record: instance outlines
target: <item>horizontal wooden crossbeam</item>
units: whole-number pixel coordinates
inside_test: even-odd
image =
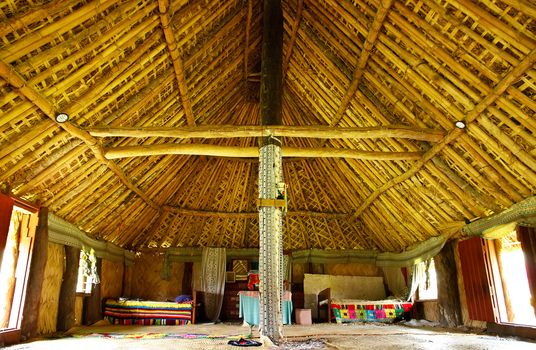
[[[106,149],[104,153],[107,159],[112,159],[143,156],[164,155],[174,154],[177,155],[198,155],[224,157],[258,158],[259,154],[259,149],[255,147],[222,146],[209,144],[155,144],[153,145],[130,146],[111,148]],[[369,160],[381,160],[385,161],[400,160],[413,160],[420,159],[422,152],[380,152],[338,148],[305,148],[283,147],[283,157],[326,158],[343,158]]]
[[[433,142],[437,142],[443,138],[445,132],[440,130],[412,127],[401,125],[369,127],[342,127],[320,126],[247,126],[225,125],[201,125],[203,126],[174,128],[170,127],[124,127],[120,128],[106,127],[95,127],[88,129],[90,135],[98,137],[133,137],[137,138],[154,137],[191,138],[229,138],[252,137],[266,137],[270,136],[279,137],[289,137],[333,139],[395,138],[402,138]]]

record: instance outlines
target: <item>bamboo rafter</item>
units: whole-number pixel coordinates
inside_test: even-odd
[[[112,172],[116,174],[124,185],[139,196],[150,206],[155,210],[159,210],[158,206],[144,193],[128,180],[126,176],[120,168],[113,162],[105,158],[103,151],[97,139],[93,137],[85,131],[80,129],[71,123],[61,123],[60,127],[66,131],[72,136],[82,140],[93,153],[98,161],[107,166]],[[16,89],[25,97],[34,104],[47,116],[53,120],[55,120],[56,111],[52,103],[40,94],[34,89],[27,85],[23,78],[17,73],[13,67],[1,60],[0,61],[0,76]]]
[[[188,125],[195,126],[195,119],[192,108],[184,75],[184,69],[183,62],[179,54],[172,27],[169,14],[169,0],[158,0],[160,18],[165,38],[172,62],[178,84],[182,104],[187,120]]]
[[[398,184],[410,178],[418,172],[424,165],[452,142],[465,133],[460,129],[453,129],[445,136],[443,140],[427,151],[419,161],[412,166],[410,170],[399,176],[387,182],[373,192],[353,214],[353,218],[359,217],[368,206],[379,196]],[[469,112],[465,116],[466,127],[470,127],[470,123],[474,121],[482,112],[492,104],[505,92],[507,88],[520,78],[528,69],[532,69],[536,61],[536,49],[533,49],[529,54],[502,79],[495,87],[492,92],[488,95]]]
[[[297,36],[297,34],[300,24],[302,18],[303,4],[303,0],[298,0],[297,8],[295,18],[292,29],[292,33],[291,33],[288,47],[286,55],[283,62],[283,77],[285,77],[288,66],[290,61]]]
[[[128,146],[105,149],[104,154],[107,159],[113,159],[133,157],[171,154],[182,155],[198,155],[222,157],[233,157],[258,158],[259,151],[258,147],[247,147],[223,146],[208,144],[151,144],[153,145]],[[283,147],[283,157],[325,158],[337,158],[360,159],[389,161],[392,160],[414,160],[418,159],[422,156],[422,152],[386,152],[362,151],[353,149],[331,148],[309,148]]]
[[[203,125],[195,127],[169,128],[159,127],[125,127],[121,128],[105,127],[93,127],[87,130],[92,136],[101,137],[135,137],[139,138],[152,137],[192,138],[225,138],[281,136],[288,137],[296,137],[330,139],[341,138],[356,139],[389,137],[396,138],[403,138],[434,142],[439,142],[446,134],[440,130],[412,127],[400,125],[369,127],[341,127],[337,128],[326,126],[239,126],[231,125]]]
[[[347,109],[349,104],[357,90],[372,50],[378,37],[380,30],[392,4],[393,0],[380,0],[380,6],[368,34],[358,61],[356,69],[354,71],[351,83],[344,96],[330,125],[336,126],[343,117]]]

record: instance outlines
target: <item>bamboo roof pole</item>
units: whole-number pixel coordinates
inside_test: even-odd
[[[54,122],[50,120],[42,120],[36,124],[26,133],[27,137],[23,138],[18,138],[15,140],[11,140],[7,145],[3,145],[0,151],[0,168],[7,164],[10,160],[9,155],[14,152],[23,147],[28,141],[28,140],[32,140],[36,137],[45,132],[49,132],[54,126]]]
[[[113,42],[118,46],[124,46],[127,40],[133,35],[138,37],[143,36],[145,32],[151,32],[159,22],[156,15],[151,16],[146,22],[137,23],[143,18],[151,14],[157,6],[156,4],[150,4],[140,9],[135,8],[136,4],[126,3],[113,9],[106,17],[99,20],[89,28],[73,35],[70,35],[68,39],[56,45],[42,51],[36,56],[29,57],[16,66],[21,75],[31,74],[41,62],[47,62],[54,59],[58,56],[58,52],[63,52],[70,49],[71,51],[69,55],[63,57],[52,66],[47,69],[40,72],[33,77],[39,81],[48,79],[53,75],[70,66],[76,66],[78,62],[90,53],[96,54],[108,49]],[[124,16],[126,17],[116,23],[110,28],[109,17]],[[96,32],[103,33],[98,38],[84,45],[92,32]],[[136,11],[130,16],[125,16],[125,13],[132,12]],[[110,41],[115,37],[118,41]]]
[[[243,210],[253,211],[255,208],[255,196],[254,198],[255,191],[254,191],[257,178],[257,174],[256,167],[252,164],[248,164],[249,170],[249,176],[247,181],[245,182],[247,187],[247,199],[246,203],[247,207]],[[239,242],[239,246],[248,248],[250,246],[248,238],[249,234],[252,229],[252,220],[247,220],[243,231],[242,236],[241,242]]]
[[[505,145],[495,138],[490,136],[489,134],[480,128],[473,128],[469,131],[469,135],[474,136],[484,141],[491,151],[499,156],[499,158],[503,159],[508,162],[511,168],[518,173],[522,174],[526,171],[529,178],[534,178],[534,172],[520,161],[517,157],[517,154],[513,154],[510,150],[506,149]],[[526,185],[522,184],[508,168],[506,168],[505,173],[508,179],[510,179],[511,184],[517,188],[519,192],[529,195],[530,192]]]
[[[391,12],[393,22],[397,24],[400,28],[396,28],[392,25],[389,26],[391,32],[402,38],[406,42],[414,42],[419,44],[412,47],[420,57],[429,57],[428,62],[433,64],[433,67],[439,71],[474,100],[478,100],[480,96],[474,94],[472,88],[476,88],[484,92],[491,89],[472,71],[458,61],[454,59],[451,52],[461,50],[463,54],[466,50],[464,46],[457,45],[449,39],[445,39],[443,33],[438,31],[434,26],[419,17],[405,6],[399,6],[398,4],[394,6],[401,13]],[[432,41],[414,26],[410,25],[412,21],[421,28],[424,28],[430,36],[439,42],[441,46]],[[473,62],[472,67],[483,73],[487,72],[487,67],[479,62]],[[470,85],[466,85],[455,75],[451,71],[456,72],[466,80],[470,82]],[[493,73],[492,81],[496,82],[501,78]],[[446,69],[448,66],[451,70]],[[399,32],[402,28],[403,32]]]
[[[185,79],[183,62],[179,55],[178,48],[176,44],[172,26],[170,22],[170,17],[168,12],[169,8],[169,0],[158,0],[160,18],[169,53],[172,61],[176,79],[177,79],[182,104],[188,125],[192,126],[196,125],[188,92],[188,88]]]
[[[26,55],[30,52],[51,41],[55,38],[71,30],[76,26],[88,19],[106,11],[106,10],[117,2],[114,0],[105,0],[100,2],[95,2],[89,3],[72,13],[42,28],[31,33],[0,51],[0,60],[4,63],[8,64]]]
[[[298,29],[299,29],[302,18],[303,4],[303,0],[298,0],[296,12],[293,24],[292,25],[292,32],[291,32],[286,54],[283,61],[283,79],[285,79],[286,73],[292,56],[293,50],[297,36]]]
[[[38,162],[38,161],[43,154],[47,154],[49,150],[54,148],[55,145],[59,144],[63,144],[67,143],[68,133],[61,132],[55,135],[54,135],[46,142],[31,152],[26,154],[19,160],[0,175],[0,178],[7,179],[25,167],[30,166],[30,164]],[[14,154],[13,158],[17,157]]]
[[[481,115],[478,119],[478,123],[492,136],[496,138],[501,144],[505,146],[508,151],[507,153],[511,153],[514,157],[519,159],[522,163],[517,166],[513,166],[519,173],[530,176],[536,183],[536,175],[533,170],[536,169],[536,159],[528,152],[523,149],[518,143],[505,133],[494,123],[484,115]]]
[[[104,158],[102,151],[96,139],[84,131],[69,123],[63,123],[60,126],[73,136],[82,140],[95,155],[97,159],[109,167],[121,180],[129,189],[137,194],[147,202],[152,207],[157,209],[156,205],[142,192],[131,183],[120,169],[112,162]],[[18,74],[15,70],[0,59],[0,76],[10,83],[14,88],[19,90],[22,95],[36,105],[46,115],[51,119],[55,119],[55,110],[53,105],[32,88],[26,85],[26,83]]]
[[[81,65],[77,63],[86,57],[78,56],[76,52],[73,58],[68,58],[65,60],[71,62],[71,65],[78,65],[78,68],[66,76],[61,81],[57,81],[46,90],[47,97],[54,95],[62,94],[71,86],[84,79],[83,78],[102,65],[103,60],[115,61],[120,59],[122,52],[118,47],[126,49],[135,44],[144,31],[151,29],[146,26],[138,26],[117,39],[116,45],[109,45],[96,55],[95,55],[91,61]],[[41,74],[33,78],[30,82],[33,85],[38,85],[33,81],[43,81],[49,79],[62,71],[64,68],[52,66],[50,70],[45,71]],[[157,20],[153,19],[151,26],[156,27]],[[72,45],[79,44],[75,40]],[[60,61],[60,67],[64,63]]]
[[[530,147],[535,148],[536,146],[536,128],[532,129],[524,126],[520,122],[519,124],[514,121],[501,110],[497,108],[490,106],[488,109],[488,111],[492,117],[496,118],[500,123],[505,125],[512,130],[511,134],[511,138],[517,136],[523,139]],[[535,108],[532,112],[536,112]],[[489,120],[487,117],[484,119]],[[526,131],[528,128],[529,132]]]
[[[458,6],[454,5],[464,12],[468,13],[471,17],[475,18],[477,22],[481,23],[491,32],[500,37],[505,41],[511,43],[516,43],[516,49],[527,55],[536,47],[536,40],[533,39],[521,32],[517,31],[498,19],[488,12],[480,7],[467,0],[454,0],[453,2],[458,4]]]
[[[17,13],[15,17],[7,18],[0,23],[0,36],[3,37],[12,32],[27,28],[33,23],[41,21],[49,17],[54,17],[59,13],[68,9],[73,5],[77,3],[77,0],[70,0],[63,2],[54,2],[46,4],[28,8],[25,13]]]
[[[420,40],[423,46],[428,46],[431,50],[421,50],[419,45],[415,46],[416,50],[420,50],[421,56],[426,56],[431,54],[439,57],[439,62],[435,62],[434,66],[444,74],[449,72],[443,68],[443,62],[447,62],[451,68],[458,72],[466,79],[472,82],[471,88],[462,83],[458,82],[457,85],[470,95],[475,87],[480,89],[480,95],[487,95],[492,89],[482,82],[479,78],[457,61],[456,61],[446,52],[441,48],[431,44],[429,40],[426,40],[421,32],[411,28],[408,33],[410,38],[424,38]],[[442,38],[442,34],[436,32],[432,26],[425,21],[414,15],[416,14],[397,4],[397,6],[406,17],[418,23],[428,31],[435,38]],[[499,98],[498,103],[511,105],[509,99]],[[473,65],[483,71],[486,67],[477,62]],[[517,64],[519,60],[510,60],[513,64]],[[495,74],[494,81],[498,81],[499,77]],[[500,57],[504,51],[501,51],[497,53]],[[473,93],[471,98],[476,99],[476,95]],[[516,90],[513,86],[507,90]],[[399,15],[399,21],[404,21]],[[457,46],[452,49],[457,51]],[[429,63],[435,61],[429,59]],[[399,32],[398,28],[395,32]],[[453,80],[450,76],[449,80]],[[411,44],[406,44],[412,46]]]
[[[333,194],[337,193],[337,189],[332,187],[328,189],[329,184],[327,187],[316,184],[318,186],[311,192],[316,202],[318,207],[323,207],[334,208],[336,207],[326,190]],[[328,225],[324,217],[324,222],[326,223],[326,227],[328,231],[334,246],[337,246],[337,244],[334,240],[335,235],[334,232],[338,228]],[[306,178],[313,179],[314,177],[314,171],[309,163],[305,163],[304,166],[305,171],[310,174]],[[343,236],[338,239],[342,242],[344,242],[344,246],[349,246],[346,237]],[[322,198],[320,200],[319,194],[322,194]]]
[[[58,212],[59,216],[63,216],[67,215],[76,208],[78,210],[81,208],[85,208],[91,205],[91,201],[93,197],[93,191],[87,191],[85,192],[80,192],[80,195],[73,198],[63,207]],[[103,173],[92,182],[88,188],[98,189],[105,185],[114,178],[115,173],[107,171]],[[78,192],[77,186],[81,186],[81,187],[85,184],[72,184],[69,191]]]
[[[319,126],[274,126],[240,125],[204,125],[195,127],[119,127],[91,127],[86,130],[94,137],[134,137],[138,138],[153,137],[196,138],[226,138],[253,137],[273,135],[274,136],[297,137],[331,139],[336,138],[350,138],[354,139],[390,137],[411,139],[434,142],[440,141],[446,133],[441,130],[414,127],[402,125],[393,125],[369,127],[341,127]]]
[[[106,167],[100,163],[96,159],[92,159],[83,166],[71,172],[60,182],[51,186],[50,191],[55,195],[46,201],[45,200],[44,205],[48,206],[53,212],[57,213],[64,204],[89,186],[96,182],[96,180],[102,176],[105,171]],[[57,186],[61,183],[61,187]]]
[[[397,84],[399,90],[406,91],[419,102],[421,107],[425,108],[432,116],[433,114],[435,120],[439,120],[445,126],[448,121],[441,111],[426,99],[422,99],[420,93],[415,89],[404,82],[401,77],[380,61],[374,62],[383,66],[381,67],[389,72],[390,77],[394,77],[398,80],[394,80],[391,82]],[[498,165],[496,161],[489,157],[487,157],[487,163],[491,165],[490,173],[490,177],[494,179],[499,186],[493,185],[495,192],[495,196],[503,202],[511,201],[501,192],[504,189],[507,193],[511,194],[516,192],[510,184],[502,178],[509,178],[504,168]],[[466,139],[466,135],[462,135],[458,142],[462,141]],[[485,181],[486,177],[478,176],[481,181]],[[449,148],[447,148],[447,153],[449,152]]]
[[[298,173],[298,167],[303,166],[296,164],[291,168],[285,168],[285,173],[284,174],[288,180],[287,179],[288,183],[294,184],[292,194],[293,192],[296,197],[300,196],[300,203],[307,203],[304,193],[306,193],[302,189],[303,183],[304,182],[300,181],[302,177]],[[305,240],[306,246],[310,247],[314,245],[311,241],[311,235],[309,235],[309,239]],[[302,226],[303,226],[301,232],[312,232],[306,228],[304,223],[299,221]],[[311,216],[306,219],[309,223],[310,227],[314,227]],[[320,242],[314,230],[316,241],[320,244]],[[289,215],[289,212],[286,213]]]
[[[467,113],[464,119],[465,123],[470,124],[507,89],[506,88],[519,78],[526,70],[531,68],[536,61],[536,49],[534,49],[519,65],[515,67],[496,85],[491,94],[487,96],[480,102],[476,105],[474,109]],[[358,217],[370,204],[377,197],[391,187],[409,178],[419,171],[428,160],[432,158],[451,142],[458,138],[464,132],[459,129],[456,129],[449,132],[442,142],[439,143],[426,152],[420,161],[413,165],[410,171],[386,183],[375,191],[372,195],[367,198],[362,205],[358,208],[354,214],[354,218]]]
[[[408,246],[407,239],[414,242],[418,241],[423,238],[422,233],[423,232],[435,234],[437,231],[426,221],[411,220],[406,216],[404,216],[404,204],[408,204],[399,198],[394,198],[396,191],[393,190],[380,198],[375,208],[384,215],[382,217],[385,226],[390,227],[393,232],[397,232],[400,236],[405,238],[401,241],[397,242],[400,247]],[[393,199],[397,199],[403,204],[394,211],[392,207]],[[431,231],[425,228],[426,225],[431,227]],[[387,210],[383,210],[384,207]]]
[[[52,164],[41,171],[33,175],[32,178],[21,186],[15,189],[15,194],[19,195],[26,194],[28,190],[39,185],[42,182],[49,178],[51,174],[55,173],[65,165],[69,163],[79,155],[79,146],[77,145],[67,153],[63,155]]]
[[[252,0],[248,0],[247,3],[246,21],[245,32],[245,46],[243,58],[244,66],[244,73],[243,77],[244,81],[247,81],[249,72],[249,52],[250,38],[251,24],[253,8]]]
[[[392,0],[381,0],[378,11],[370,28],[354,72],[351,83],[344,96],[330,125],[337,125],[343,117],[350,102],[353,98],[361,81],[362,76],[373,48],[377,39],[385,18],[386,17],[393,2]]]

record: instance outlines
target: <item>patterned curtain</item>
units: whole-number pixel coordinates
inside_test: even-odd
[[[207,319],[213,322],[217,321],[221,310],[223,301],[225,284],[226,260],[226,252],[225,248],[207,248],[203,248],[202,261],[202,288],[204,296],[204,308]]]

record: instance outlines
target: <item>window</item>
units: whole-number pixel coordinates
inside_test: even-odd
[[[93,249],[89,250],[89,251],[83,248],[80,253],[80,257],[79,264],[77,285],[76,292],[86,294],[91,294],[93,284],[99,284],[99,277],[97,273],[96,260],[95,254]]]
[[[424,269],[423,267],[424,275],[418,289],[418,300],[428,300],[437,299],[438,294],[437,285],[437,279],[434,261],[435,260],[431,259],[421,263],[424,264]]]

